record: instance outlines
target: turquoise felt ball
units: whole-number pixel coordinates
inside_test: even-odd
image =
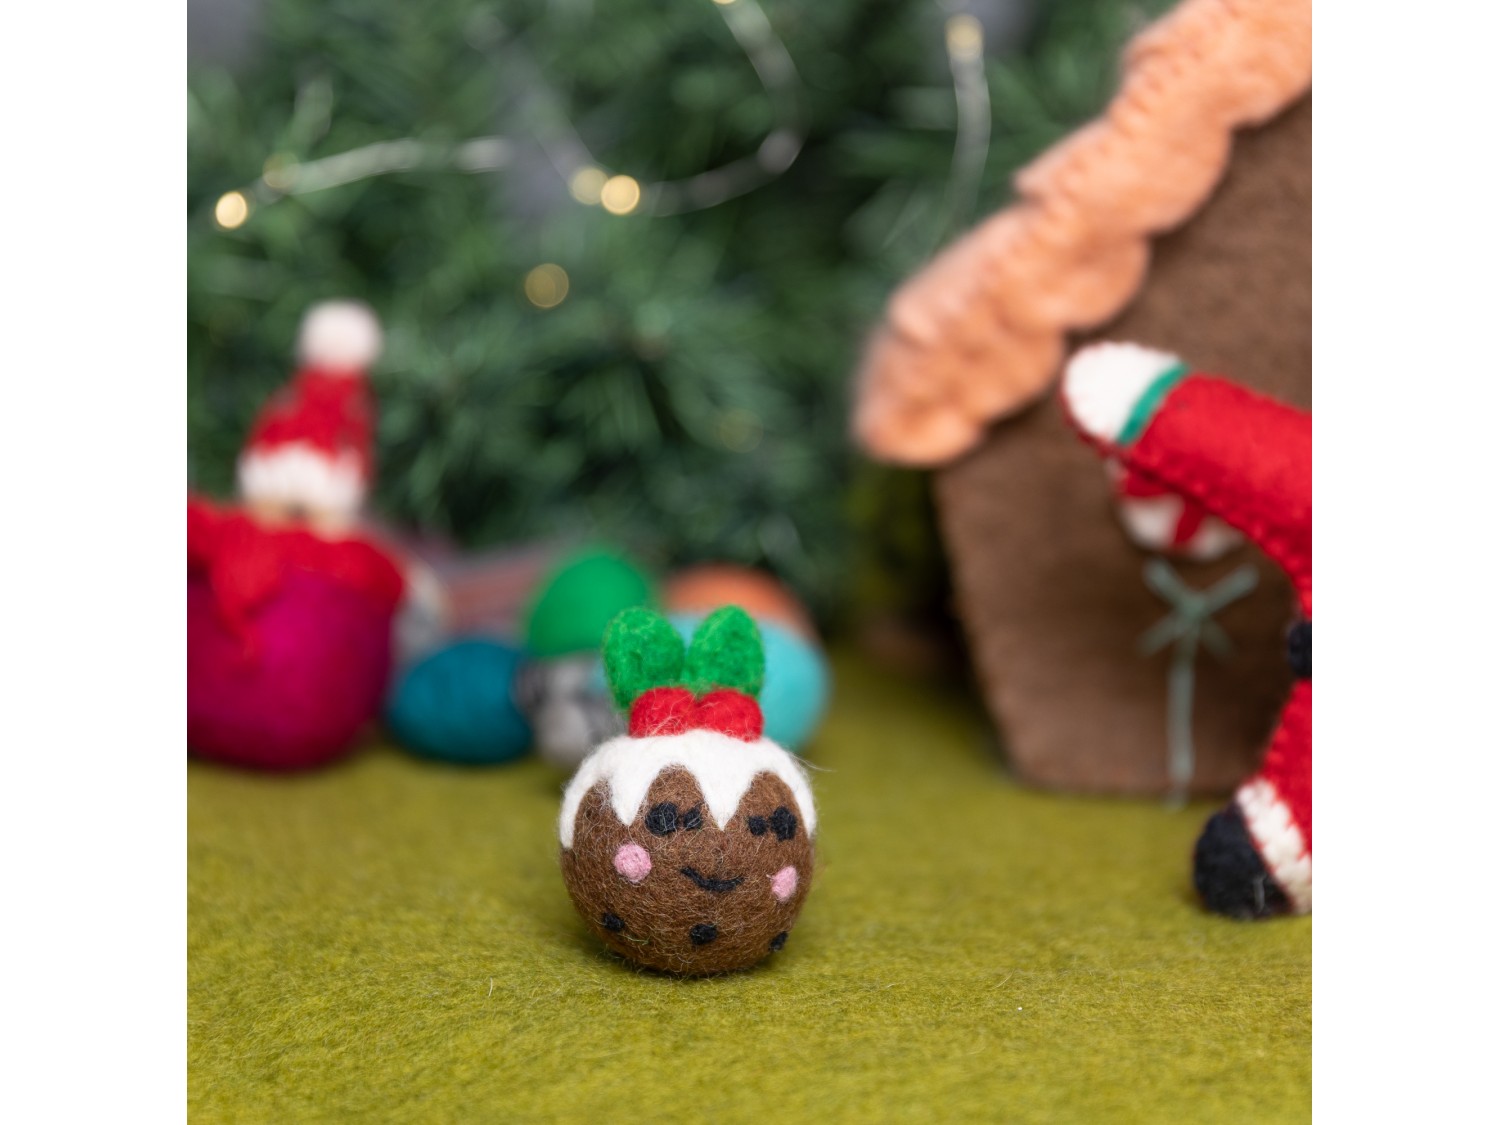
[[[789,751],[797,754],[816,732],[828,704],[831,677],[826,659],[819,648],[797,633],[776,622],[757,619],[765,651],[766,665],[764,682],[759,697],[765,724],[763,735]],[[703,617],[697,614],[672,614],[668,617],[685,639],[690,641],[693,630]]]
[[[491,764],[511,761],[526,753],[531,743],[531,728],[514,700],[512,688],[524,655],[520,649],[492,639],[459,640],[427,657],[409,669],[389,696],[385,719],[394,738],[406,749],[423,756],[464,764]]]

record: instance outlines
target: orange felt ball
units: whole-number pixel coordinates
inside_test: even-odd
[[[669,613],[706,614],[724,605],[738,605],[756,619],[778,623],[816,644],[818,637],[810,615],[792,592],[770,574],[728,563],[692,567],[676,573],[667,582],[662,595],[663,606]]]

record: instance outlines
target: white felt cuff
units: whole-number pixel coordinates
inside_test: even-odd
[[[1075,422],[1087,435],[1113,443],[1122,436],[1138,402],[1157,379],[1180,363],[1176,356],[1128,342],[1108,342],[1091,345],[1075,353],[1068,363],[1062,379],[1062,395]]]
[[[238,462],[238,478],[240,493],[245,500],[303,507],[315,511],[353,515],[362,504],[365,493],[362,467],[357,456],[347,452],[335,457],[306,443],[293,442],[262,452],[246,452]]]
[[[1297,913],[1309,913],[1312,905],[1312,865],[1311,852],[1289,809],[1273,785],[1263,777],[1246,782],[1236,793],[1236,800],[1257,849],[1270,874],[1284,891]]]

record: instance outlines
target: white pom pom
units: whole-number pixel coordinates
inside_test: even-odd
[[[1088,434],[1113,443],[1123,432],[1138,401],[1157,378],[1179,363],[1176,356],[1131,343],[1099,343],[1078,351],[1068,363],[1062,380],[1062,393],[1075,422]]]
[[[364,372],[378,359],[382,349],[383,339],[380,323],[373,311],[364,303],[351,300],[335,300],[316,303],[304,316],[299,332],[297,354],[300,364],[340,371]]]

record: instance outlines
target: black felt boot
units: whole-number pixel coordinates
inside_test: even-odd
[[[1195,847],[1194,864],[1194,884],[1207,907],[1215,912],[1241,920],[1252,920],[1290,913],[1291,906],[1286,894],[1270,875],[1254,846],[1243,817],[1237,805],[1232,804],[1210,817]]]

